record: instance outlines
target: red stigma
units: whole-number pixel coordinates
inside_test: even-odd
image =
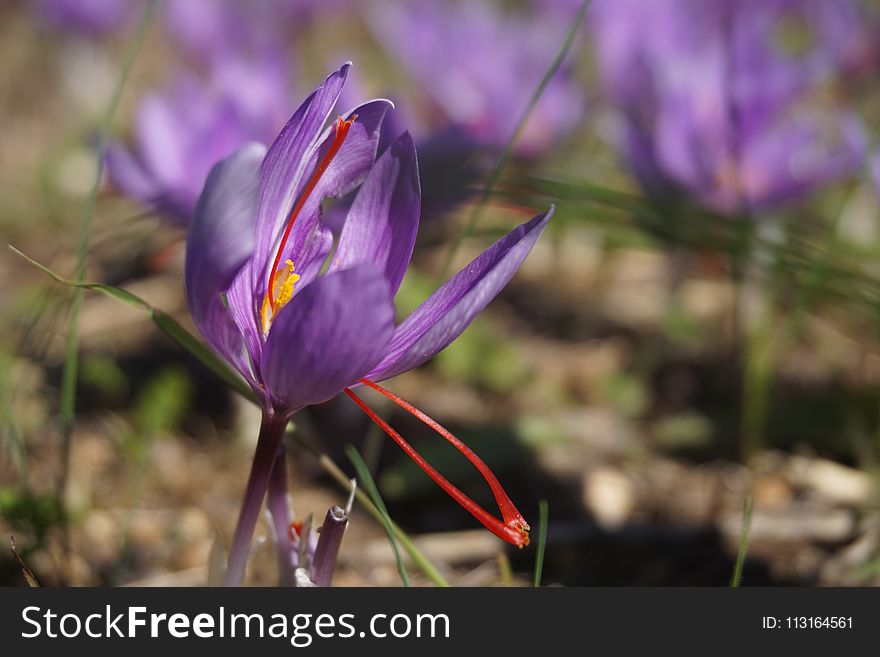
[[[334,139],[327,151],[312,174],[294,206],[289,217],[278,247],[268,278],[266,297],[269,301],[270,308],[274,311],[276,302],[274,298],[273,289],[274,275],[278,268],[281,257],[295,221],[316,186],[345,141],[350,128],[357,118],[357,114],[352,114],[347,120],[339,116],[336,121]]]
[[[290,540],[296,543],[301,536],[303,527],[303,522],[295,521],[290,524],[288,531]]]
[[[366,379],[361,379],[360,383],[375,390],[414,416],[439,434],[463,454],[477,469],[484,478],[491,489],[504,521],[495,518],[447,480],[422,457],[409,443],[358,396],[348,387],[344,392],[363,410],[365,414],[402,448],[405,453],[434,481],[449,495],[488,529],[498,537],[520,548],[529,545],[528,524],[504,491],[497,478],[483,461],[460,440],[430,417],[390,391]]]

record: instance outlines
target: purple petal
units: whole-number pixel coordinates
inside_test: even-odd
[[[113,184],[128,195],[141,201],[149,203],[159,191],[154,179],[148,175],[140,161],[123,145],[115,141],[109,143],[106,154],[107,173]]]
[[[320,217],[321,203],[325,197],[340,197],[350,192],[364,179],[374,163],[384,115],[391,106],[388,100],[373,100],[348,112],[345,116],[357,115],[357,120],[351,126],[343,144],[320,179],[296,221],[281,259],[291,258],[296,264],[304,259],[301,252],[310,238],[312,230]],[[324,132],[316,149],[308,156],[309,162],[304,170],[311,175],[332,144],[335,134],[335,128],[332,124]]]
[[[430,359],[459,336],[473,319],[505,286],[520,266],[545,228],[553,213],[552,209],[519,226],[487,249],[436,291],[397,327],[382,362],[366,377],[377,381],[387,379],[413,368]]]
[[[262,377],[272,396],[290,410],[329,400],[362,377],[376,364],[385,352],[393,332],[394,311],[387,283],[382,275],[369,265],[362,265],[352,269],[333,273],[320,278],[297,294],[277,315],[265,343],[261,366]]]
[[[185,179],[187,173],[185,159],[180,146],[186,142],[186,134],[187,126],[182,124],[180,112],[176,111],[171,99],[152,93],[141,103],[136,120],[136,134],[141,147],[144,166],[155,174],[162,185],[173,186],[177,180]]]
[[[391,104],[385,100],[376,100],[363,104],[345,115],[357,114],[357,119],[351,127],[344,143],[335,156],[298,216],[282,255],[282,260],[289,258],[298,265],[303,261],[301,251],[305,246],[318,222],[321,203],[326,196],[339,197],[349,192],[360,183],[374,162],[382,121]],[[252,275],[255,286],[259,289],[265,286],[268,280],[268,272],[280,232],[285,224],[296,197],[301,193],[312,173],[331,145],[335,134],[335,129],[333,125],[325,129],[310,151],[304,154],[297,180],[290,187],[291,194],[277,214],[272,235],[266,232],[267,222],[258,224],[257,247]]]
[[[106,154],[106,165],[108,178],[116,188],[127,196],[147,205],[155,207],[162,194],[161,188],[155,179],[145,168],[142,162],[124,145],[115,141],[109,143]]]
[[[256,245],[255,258],[261,264],[266,262],[295,199],[298,188],[304,184],[308,175],[309,153],[312,149],[337,100],[351,65],[347,64],[330,75],[298,108],[269,149],[262,166],[260,186],[261,190],[256,233]],[[272,263],[262,265],[267,269]]]
[[[352,126],[345,141],[297,218],[280,260],[290,259],[306,283],[321,270],[313,265],[322,263],[327,254],[327,235],[318,224],[321,216],[321,202],[326,195],[341,196],[360,183],[374,162],[382,121],[391,104],[383,99],[363,104],[351,111],[359,116]],[[260,334],[259,308],[268,282],[268,271],[274,259],[278,236],[259,232],[262,224],[258,224],[258,235],[254,255],[240,276],[247,279],[251,297],[255,300],[252,312],[253,333]],[[331,126],[325,130],[316,144],[304,157],[308,162],[302,169],[303,180],[296,184],[301,188],[332,141]],[[283,218],[290,212],[287,207]],[[236,283],[236,291],[242,287]]]
[[[783,124],[754,137],[741,152],[741,179],[745,194],[753,207],[763,208],[806,196],[814,189],[856,174],[864,163],[867,140],[859,120],[854,116],[842,113],[832,117],[804,112]]]
[[[376,162],[359,191],[352,205],[342,231],[338,247],[330,271],[346,269],[368,261],[385,274],[393,296],[399,287],[410,259],[418,230],[421,199],[418,168],[414,143],[410,134],[405,132],[389,146]]]
[[[225,292],[238,271],[251,255],[253,248],[254,226],[258,201],[260,166],[266,151],[264,146],[255,143],[244,146],[213,168],[197,205],[188,235],[185,271],[186,296],[193,319],[205,339],[247,376],[248,369],[242,357],[241,335],[232,318],[232,314],[221,297]]]
[[[333,247],[333,233],[329,227],[318,225],[301,253],[301,262],[297,264],[296,270],[300,277],[297,286],[302,289],[314,280],[320,272],[326,259]]]
[[[163,187],[136,156],[120,143],[114,142],[109,144],[106,156],[107,175],[112,184],[125,195],[149,207],[156,212],[161,214],[181,227],[188,225],[194,209],[195,199],[183,199],[172,190]]]

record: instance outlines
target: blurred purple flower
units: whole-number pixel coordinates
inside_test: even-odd
[[[357,3],[351,0],[164,0],[164,20],[167,31],[184,52],[195,58],[209,61],[216,56],[228,56],[231,52],[254,55],[289,51],[296,34],[309,27],[309,22],[318,17],[349,9]]]
[[[796,19],[798,29],[818,28],[815,0],[730,0],[708,3],[697,0],[659,0],[647,4],[633,0],[600,0],[594,5],[592,17],[601,75],[613,103],[623,115],[623,129],[619,144],[644,187],[653,194],[682,188],[716,211],[730,214],[755,211],[807,194],[819,186],[857,172],[864,154],[864,137],[856,117],[836,110],[826,111],[811,102],[816,87],[828,78],[835,57],[819,37],[798,48],[785,42],[783,31]]]
[[[54,29],[69,30],[94,37],[104,36],[130,24],[142,3],[131,0],[30,0],[31,12],[42,23]]]
[[[208,174],[213,165],[247,142],[270,140],[284,121],[290,95],[287,69],[279,58],[267,58],[251,61],[229,57],[213,61],[206,80],[192,74],[180,73],[174,85],[162,92],[149,95],[141,102],[135,122],[133,146],[129,149],[118,143],[111,144],[107,154],[108,174],[112,182],[125,193],[183,225],[188,223]]]
[[[191,57],[204,61],[210,61],[217,58],[241,57],[276,56],[289,50],[293,25],[289,22],[290,0],[207,0],[165,0],[163,17],[166,30],[182,50]]]
[[[453,341],[512,277],[548,223],[550,212],[536,217],[495,243],[446,283],[397,326],[393,301],[408,265],[418,229],[421,197],[415,149],[410,133],[404,132],[376,159],[381,127],[390,102],[379,99],[360,105],[324,129],[341,92],[350,67],[348,63],[333,74],[301,105],[268,150],[260,144],[247,144],[213,168],[198,203],[187,240],[185,280],[187,300],[194,322],[203,336],[250,384],[263,407],[263,426],[230,559],[228,582],[239,582],[250,539],[283,431],[290,417],[306,406],[327,401],[344,390],[357,399],[349,388],[391,378],[428,360]],[[505,523],[492,518],[466,498],[455,498],[499,536],[521,545],[527,524],[505,497],[499,500]],[[334,251],[333,234],[321,221],[322,199],[348,194],[359,185]],[[324,263],[332,250],[334,255],[325,272]]]
[[[531,96],[558,50],[567,25],[548,16],[502,12],[486,2],[466,2],[451,0],[427,0],[423,2],[377,2],[367,17],[374,31],[428,95],[435,114],[441,115],[445,121],[440,127],[450,123],[460,129],[479,145],[502,147],[509,139]],[[529,155],[543,152],[572,130],[582,117],[585,98],[583,87],[573,79],[569,68],[564,65],[554,77],[534,111],[519,142],[519,153]]]
[[[183,51],[193,57],[209,60],[218,53],[240,52],[245,46],[250,48],[253,35],[266,39],[268,35],[260,33],[267,28],[272,28],[273,23],[264,21],[268,1],[243,3],[239,0],[211,0],[207,2],[187,0],[165,0],[163,10],[163,17],[166,31]]]

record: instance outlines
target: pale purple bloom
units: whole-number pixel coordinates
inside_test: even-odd
[[[31,0],[29,4],[35,17],[46,25],[55,29],[70,30],[90,36],[102,36],[113,32],[131,23],[143,3],[130,0]]]
[[[291,44],[293,27],[287,18],[289,0],[164,0],[163,18],[166,31],[187,55],[206,61],[218,58],[253,56],[270,54],[275,55],[288,50]]]
[[[365,103],[343,116],[357,115],[339,150],[309,194],[312,172],[338,138],[338,127],[324,128],[348,74],[348,64],[332,75],[303,103],[268,150],[254,143],[241,149],[215,167],[207,181],[190,228],[187,247],[186,288],[191,314],[204,338],[237,369],[250,384],[268,412],[289,415],[306,406],[326,401],[363,378],[381,382],[428,360],[458,336],[482,308],[501,290],[522,262],[549,220],[549,213],[534,218],[494,244],[436,292],[400,324],[395,324],[393,299],[409,263],[419,222],[420,189],[414,144],[408,132],[401,134],[374,162],[382,121],[390,104],[382,99]],[[361,183],[360,189],[353,201],[326,274],[319,275],[333,246],[332,232],[321,222],[321,200],[350,192]],[[305,192],[305,201],[277,258],[281,235],[296,199]],[[276,282],[269,298],[269,276]]]
[[[430,0],[406,3],[390,1],[375,3],[368,17],[370,25],[428,98],[434,127],[450,124],[456,126],[478,144],[499,148],[508,141],[530,98],[552,61],[566,32],[567,25],[548,16],[503,12],[490,3]],[[585,93],[567,65],[563,65],[548,86],[534,111],[519,142],[519,153],[530,155],[542,152],[566,135],[581,121],[584,109]]]
[[[856,117],[836,110],[827,112],[811,101],[813,92],[828,76],[833,58],[819,37],[800,52],[786,46],[779,33],[787,21],[816,19],[814,0],[754,0],[707,2],[696,0],[658,0],[647,4],[633,0],[598,0],[591,17],[603,81],[624,122],[619,143],[641,183],[652,193],[682,189],[721,213],[754,212],[805,195],[819,186],[857,172],[863,156],[864,138]]]
[[[138,107],[131,148],[118,143],[112,144],[107,155],[108,174],[112,182],[125,193],[183,225],[188,223],[211,167],[245,143],[270,140],[284,122],[290,94],[287,67],[277,58],[264,58],[252,61],[236,58],[226,58],[213,61],[206,78],[183,72],[169,89],[148,95]]]
[[[219,53],[241,52],[242,48],[251,47],[254,34],[265,37],[261,32],[273,25],[263,20],[269,5],[269,0],[245,3],[240,0],[211,0],[207,1],[177,0],[164,0],[163,17],[166,31],[187,55],[208,59]]]
[[[259,53],[288,51],[299,33],[308,28],[312,20],[322,16],[327,16],[356,6],[355,0],[163,0],[164,8],[163,16],[166,30],[184,52],[199,59],[208,60],[218,56],[227,56],[231,53],[255,55]]]

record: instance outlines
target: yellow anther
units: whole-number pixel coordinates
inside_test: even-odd
[[[272,281],[272,299],[267,295],[264,299],[261,309],[263,336],[267,335],[275,316],[289,301],[293,295],[295,283],[300,279],[300,275],[294,273],[294,264],[289,258],[283,266],[274,273]]]

